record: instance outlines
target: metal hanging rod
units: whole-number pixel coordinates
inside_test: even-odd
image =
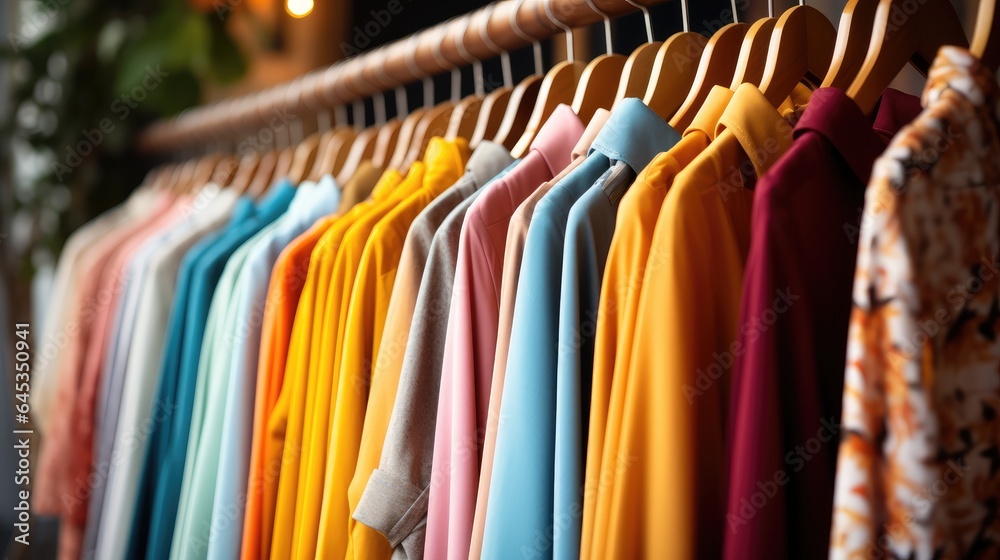
[[[192,108],[174,118],[155,122],[142,132],[139,139],[139,149],[148,152],[168,153],[197,146],[232,144],[238,137],[294,119],[316,116],[316,103],[303,103],[303,99],[310,98],[329,110],[432,76],[468,65],[468,57],[485,60],[496,56],[496,47],[509,51],[531,44],[530,37],[540,41],[563,32],[546,16],[545,5],[548,1],[560,21],[574,28],[602,21],[602,15],[592,9],[586,0],[525,0],[519,4],[517,0],[499,0],[495,5],[482,8],[474,17],[488,19],[485,25],[468,25],[461,16],[418,32],[411,36],[261,91]],[[592,0],[603,13],[615,17],[638,11],[638,5],[624,0]],[[643,5],[659,4],[667,0],[641,0]],[[465,36],[461,47],[457,44],[461,33]],[[483,28],[488,29],[489,37],[483,37]],[[519,30],[511,26],[515,20]]]

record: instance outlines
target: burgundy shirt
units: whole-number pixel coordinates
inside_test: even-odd
[[[793,145],[756,185],[752,221],[752,239],[744,278],[739,341],[735,353],[729,450],[730,467],[725,556],[726,560],[805,558],[825,558],[828,552],[848,327],[858,236],[865,189],[873,164],[894,133],[920,113],[920,99],[891,89],[885,91],[871,121],[840,89],[824,88],[815,91],[795,129]]]

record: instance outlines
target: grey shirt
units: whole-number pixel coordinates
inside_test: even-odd
[[[354,519],[384,534],[394,550],[393,559],[414,559],[423,557],[428,497],[441,371],[461,231],[466,213],[485,185],[484,178],[494,180],[510,171],[516,163],[501,146],[483,141],[469,160],[467,174],[458,182],[473,181],[478,187],[454,207],[433,234],[419,287],[391,417],[382,451],[379,468],[373,472],[353,515]],[[414,231],[412,226],[406,242],[408,248]],[[488,159],[491,165],[485,165],[479,159]],[[489,158],[482,157],[480,153],[489,153]]]

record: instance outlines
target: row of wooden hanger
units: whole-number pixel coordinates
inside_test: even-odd
[[[648,41],[626,57],[611,51],[611,19],[591,0],[586,3],[603,18],[608,52],[585,64],[575,59],[572,30],[553,15],[550,0],[543,3],[549,21],[566,32],[567,60],[558,63],[542,76],[540,44],[517,26],[517,14],[525,0],[519,0],[511,16],[511,28],[523,39],[533,41],[537,72],[513,86],[508,54],[496,46],[487,29],[494,5],[460,18],[461,26],[440,26],[445,30],[430,45],[436,58],[449,46],[475,70],[475,94],[459,99],[457,70],[453,70],[452,99],[412,111],[402,118],[384,119],[384,100],[376,105],[376,125],[360,130],[345,124],[303,138],[291,139],[286,147],[237,157],[217,153],[154,169],[149,179],[155,187],[190,193],[211,181],[257,197],[277,178],[288,177],[294,184],[331,174],[343,185],[365,161],[404,172],[422,156],[432,136],[468,138],[473,148],[485,138],[506,146],[515,157],[523,157],[541,126],[559,104],[569,104],[585,124],[599,108],[611,109],[624,98],[636,96],[679,131],[687,127],[713,87],[754,83],[775,107],[782,103],[800,82],[815,88],[831,86],[842,89],[869,115],[884,90],[908,62],[924,75],[942,45],[970,46],[950,0],[848,0],[837,28],[817,9],[800,3],[774,18],[773,1],[769,3],[769,16],[749,24],[739,22],[733,5],[734,20],[707,38],[690,30],[686,0],[681,1],[684,29],[662,42],[654,42],[649,11],[631,0],[622,0],[643,11]],[[970,50],[995,72],[1000,61],[1000,17],[995,0],[981,0]],[[484,93],[481,64],[465,50],[465,36],[475,18],[480,16],[479,33],[503,62],[504,86]],[[366,57],[363,78],[385,85],[383,58]],[[296,103],[316,107],[316,89],[307,76],[298,82]],[[433,100],[432,81],[424,79],[424,100]],[[397,107],[406,108],[405,90],[397,88]],[[406,46],[409,54],[426,47],[416,43]],[[355,105],[356,122],[363,119],[363,106]],[[346,123],[346,110],[338,107],[339,123]],[[341,87],[362,91],[358,84],[345,83]],[[415,67],[415,55],[406,61]],[[385,47],[375,50],[384,56]]]

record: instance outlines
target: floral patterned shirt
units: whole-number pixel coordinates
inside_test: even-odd
[[[991,73],[964,48],[941,48],[928,77],[921,116],[897,135],[875,165],[865,199],[850,323],[830,558],[1000,558],[1000,278],[1000,88]]]

